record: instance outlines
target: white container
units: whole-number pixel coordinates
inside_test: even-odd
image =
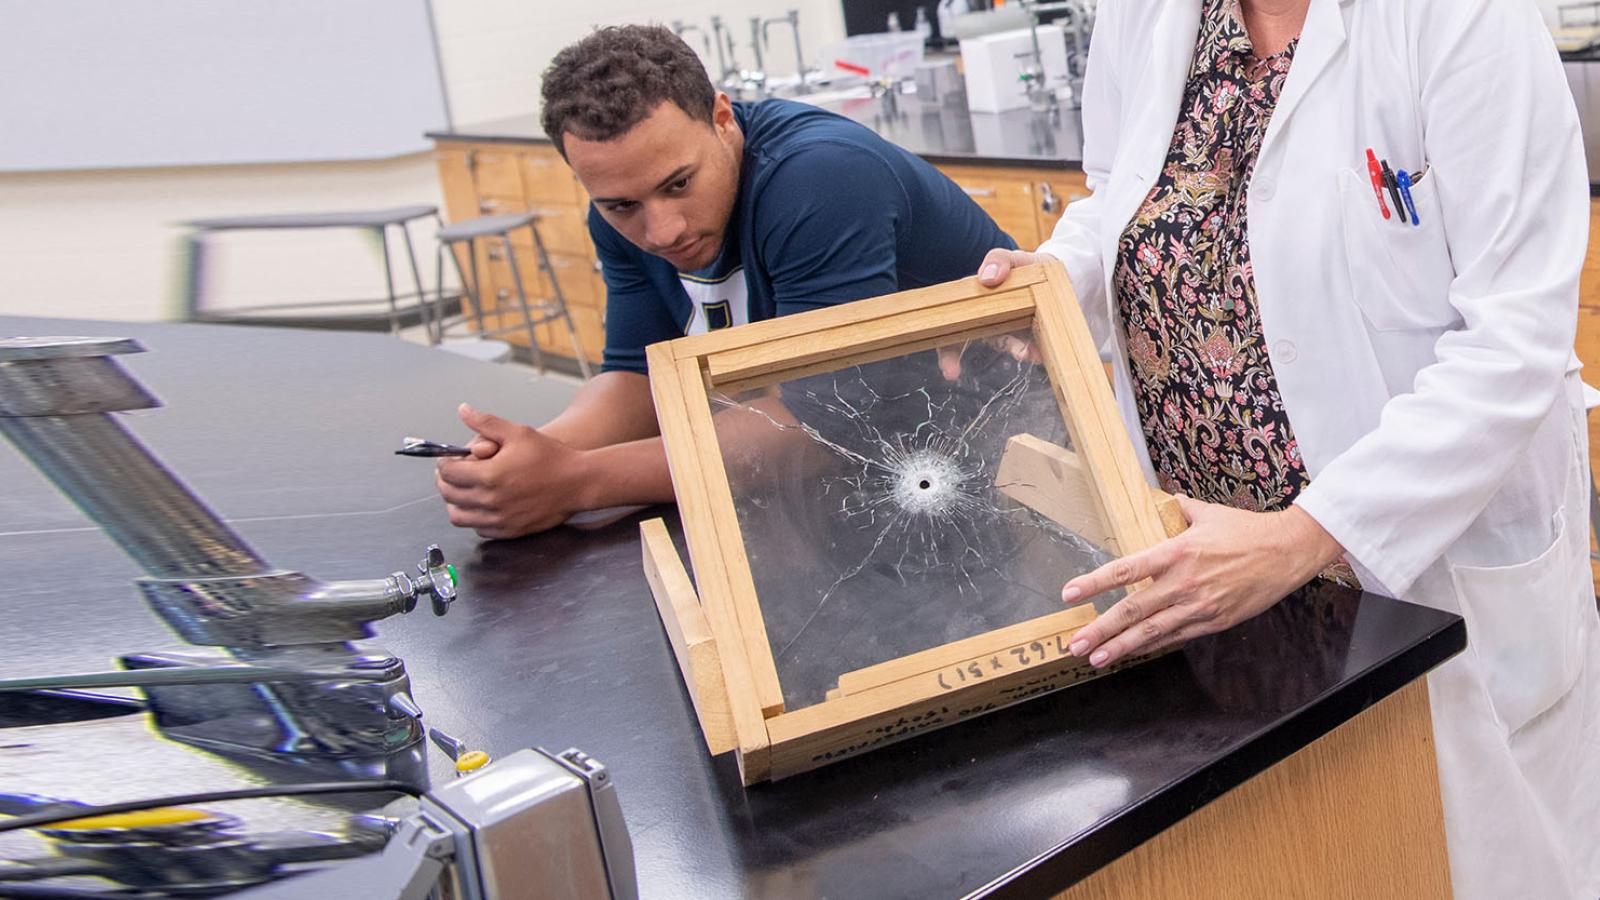
[[[1020,78],[1031,63],[1033,43],[1029,28],[960,40],[960,48],[964,63],[968,107],[974,112],[999,112],[1028,107],[1027,84]],[[1046,86],[1053,91],[1066,83],[1068,74],[1065,38],[1061,28],[1054,25],[1040,25],[1037,30]]]
[[[887,33],[857,35],[824,44],[820,51],[820,69],[831,75],[857,74],[872,78],[902,79],[911,77],[924,56],[924,38],[915,32]]]

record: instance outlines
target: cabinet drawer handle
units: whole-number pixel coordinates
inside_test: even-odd
[[[980,198],[988,198],[996,196],[997,191],[993,188],[977,188],[961,186],[962,191],[969,197]]]
[[[497,300],[508,300],[510,297],[510,292],[508,288],[501,288],[496,291],[496,296]]]
[[[479,209],[481,213],[490,213],[501,206],[500,201],[489,199],[482,199],[479,204]]]
[[[491,246],[487,253],[489,259],[498,261],[505,259],[503,248],[496,246]]]

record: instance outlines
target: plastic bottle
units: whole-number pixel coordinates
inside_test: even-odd
[[[915,12],[914,29],[915,33],[925,42],[931,37],[931,25],[928,17],[926,7],[918,5]]]
[[[886,32],[897,33],[902,31],[900,20],[897,11],[892,11],[887,15],[886,28]]]

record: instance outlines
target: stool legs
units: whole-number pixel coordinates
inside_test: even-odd
[[[485,218],[441,229],[436,254],[437,307],[434,311],[438,340],[442,341],[448,328],[469,319],[464,308],[459,319],[453,321],[444,311],[444,254],[450,254],[461,280],[463,301],[472,303],[471,317],[481,338],[490,338],[513,332],[525,332],[533,363],[542,374],[546,371],[538,326],[560,319],[567,327],[581,374],[586,379],[593,377],[593,369],[585,354],[563,290],[542,237],[537,229],[534,214],[504,217],[508,222]],[[485,240],[484,248],[492,259],[498,260],[503,252],[511,283],[500,287],[495,296],[504,303],[517,302],[520,322],[508,317],[512,310],[496,307],[492,327],[486,323],[486,305],[478,249],[478,239]],[[530,299],[521,267],[527,260],[519,260],[511,232],[525,226],[530,230],[537,270],[549,274],[551,286],[548,298],[541,289],[536,303]],[[463,244],[471,257],[469,278],[458,254]]]
[[[515,288],[519,301],[522,318],[528,335],[530,348],[535,364],[541,375],[545,373],[545,367],[542,360],[542,353],[538,343],[526,293],[514,250],[509,234],[501,234],[500,238],[509,263]]]
[[[568,329],[582,377],[586,380],[592,378],[592,372],[583,349],[556,273],[541,237],[534,224],[529,222],[529,229],[532,235],[539,263],[549,277],[553,297],[558,313],[565,323]]]
[[[203,290],[205,245],[203,232],[192,232],[185,236],[187,250],[186,259],[187,278],[184,295],[185,321],[195,321],[199,318]]]
[[[386,226],[373,229],[380,239],[389,308],[390,334],[396,336],[399,332],[399,316],[393,276],[389,256],[389,244]]]
[[[433,338],[435,329],[433,312],[427,302],[424,284],[421,279],[419,265],[407,224],[403,222],[399,226],[401,231],[416,291],[417,302],[423,317],[423,325],[431,343],[437,343]]]

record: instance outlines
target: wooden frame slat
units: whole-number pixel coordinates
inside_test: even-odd
[[[674,654],[681,671],[710,754],[717,755],[735,749],[738,745],[718,651],[693,585],[662,520],[657,517],[640,523],[643,568]]]
[[[841,696],[861,693],[872,688],[890,684],[958,665],[973,659],[1010,651],[1046,636],[1077,629],[1094,620],[1096,614],[1092,604],[1085,603],[1067,609],[878,664],[842,674],[838,681],[838,691]]]
[[[858,694],[841,694],[828,701],[778,716],[766,722],[771,740],[769,763],[772,778],[786,777],[940,727],[958,722],[1078,683],[1107,675],[1145,660],[1139,657],[1096,670],[1083,658],[1066,653],[1071,638],[1082,626],[1076,626],[1029,641],[1041,645],[1038,657],[1028,656],[1026,664],[1016,657],[991,654],[969,658],[944,669],[870,688]],[[958,669],[968,672],[968,681],[946,691],[940,682],[951,684]]]
[[[801,334],[710,354],[704,358],[710,384],[787,372],[820,364],[830,370],[856,364],[862,359],[887,348],[891,355],[903,355],[907,344],[949,334],[949,314],[938,307],[920,309],[820,331]],[[1020,323],[1032,314],[1033,298],[1027,290],[1014,290],[972,300],[962,309],[963,321],[970,327],[979,328],[1000,323]]]
[[[720,558],[720,546],[694,433],[690,423],[676,362],[667,344],[657,344],[646,348],[649,377],[679,511],[695,570],[695,582],[712,635],[719,645],[719,655],[737,742],[737,754],[742,777],[747,784],[769,778],[768,757],[769,738],[764,723],[765,719],[732,600],[732,594]]]
[[[1054,381],[1064,390],[1069,401],[1082,407],[1076,411],[1062,410],[1070,428],[1073,422],[1088,424],[1082,439],[1073,433],[1074,445],[1100,489],[1100,496],[1113,531],[1125,553],[1153,545],[1165,537],[1153,504],[1149,502],[1149,488],[1100,368],[1098,352],[1086,323],[1074,304],[1071,316],[1061,303],[1040,303],[1036,319],[1039,336],[1054,348],[1046,351],[1045,360]],[[1059,296],[1074,297],[1064,268],[1059,262],[1049,261],[1043,265],[1048,282]]]
[[[996,487],[1004,494],[1094,545],[1114,553],[1118,552],[1118,545],[1108,529],[1099,495],[1077,455],[1067,448],[1052,444],[1030,434],[1017,434],[1009,439],[996,473]]]
[[[718,445],[706,386],[699,361],[688,359],[675,362],[688,425],[694,441],[698,468],[719,548],[713,556],[730,590],[729,603],[736,616],[763,716],[773,716],[783,711],[783,699],[775,664],[744,547],[725,467]],[[700,570],[700,561],[695,559],[696,571]]]
[[[733,398],[744,392],[764,388],[778,383],[838,370],[843,367],[866,365],[875,362],[962,343],[968,343],[1030,329],[1032,321],[1032,307],[1012,319],[1002,319],[989,324],[949,334],[940,334],[898,345],[884,347],[871,351],[851,353],[836,360],[820,360],[811,364],[788,369],[769,371],[746,378],[721,379],[712,386],[713,391]]]
[[[853,326],[879,318],[919,309],[961,305],[975,297],[1001,290],[1032,288],[1045,282],[1047,277],[1043,267],[1029,266],[1014,271],[1001,288],[993,290],[980,285],[974,277],[907,291],[863,302],[842,304],[669,341],[675,359],[700,358],[724,351],[833,328]]]

